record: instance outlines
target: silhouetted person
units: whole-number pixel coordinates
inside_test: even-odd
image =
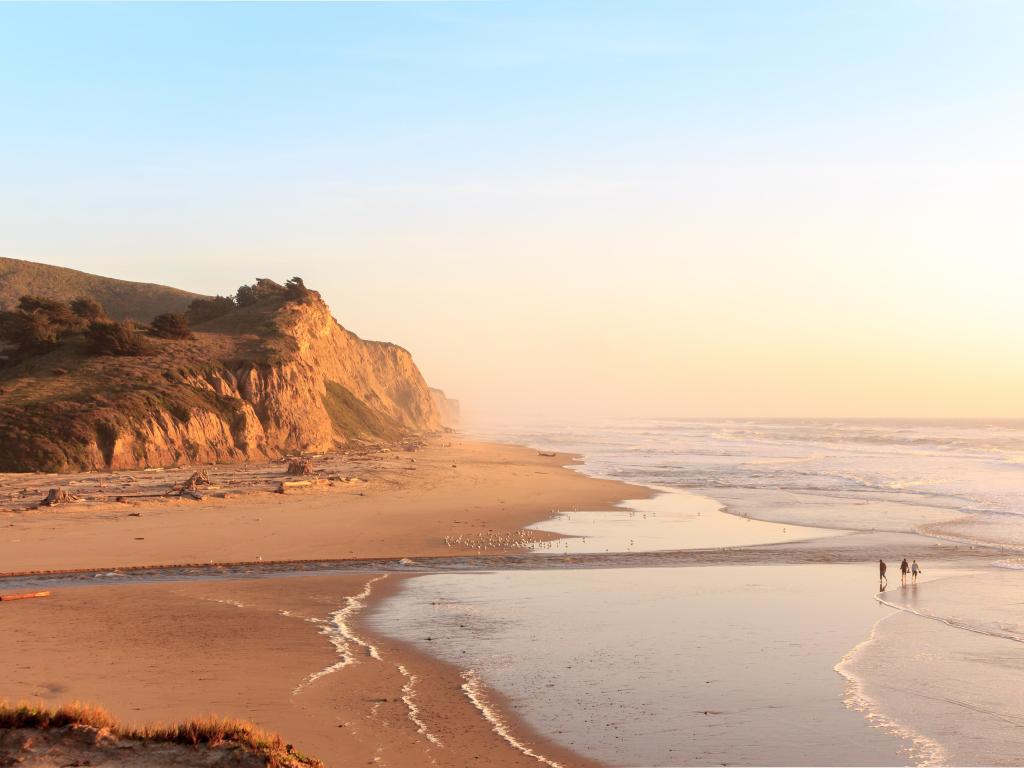
[[[905,557],[900,565],[901,575],[901,584],[905,585],[906,583],[908,572],[910,571],[910,567]]]
[[[918,565],[915,558],[912,564],[911,568],[912,576],[912,580],[915,585],[917,583],[918,575],[924,571]]]
[[[883,591],[887,585],[886,573],[887,567],[885,562],[880,559],[879,562],[879,591]]]

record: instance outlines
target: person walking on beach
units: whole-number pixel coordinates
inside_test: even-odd
[[[887,569],[886,563],[880,559],[879,562],[879,591],[883,591],[887,585],[886,571]]]
[[[907,561],[904,557],[900,566],[901,574],[901,584],[906,586],[907,577],[910,567]]]
[[[915,585],[917,582],[919,573],[923,573],[923,569],[918,566],[916,559],[914,559],[911,567],[912,575],[912,580]]]

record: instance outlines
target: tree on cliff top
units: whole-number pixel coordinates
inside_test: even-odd
[[[179,313],[167,313],[156,316],[150,323],[150,334],[160,338],[173,339],[185,339],[193,337],[187,318]]]
[[[75,313],[67,303],[45,298],[32,296],[22,296],[15,310],[0,312],[0,340],[15,348],[14,358],[21,358],[47,351],[56,347],[67,337],[84,329],[87,323],[85,319]]]
[[[91,343],[90,350],[95,354],[121,356],[139,356],[148,353],[151,349],[150,343],[139,333],[134,324],[130,321],[110,322],[98,321],[92,323],[89,327],[87,335]]]
[[[286,282],[285,295],[289,300],[296,300],[300,301],[306,299],[310,296],[311,292],[304,284],[303,278],[297,277],[292,277]]]
[[[107,320],[107,315],[103,307],[99,302],[92,298],[83,296],[75,299],[70,302],[70,310],[77,316],[87,321]]]
[[[199,324],[219,318],[240,307],[248,307],[268,299],[291,301],[304,301],[315,293],[304,285],[302,278],[293,276],[283,285],[267,278],[257,278],[253,284],[244,284],[239,287],[234,295],[230,297],[218,296],[206,299],[196,299],[190,304],[186,314],[187,320],[193,324]]]
[[[225,315],[236,307],[235,302],[231,297],[218,296],[206,299],[196,299],[191,302],[185,314],[190,323],[197,324],[209,321]]]

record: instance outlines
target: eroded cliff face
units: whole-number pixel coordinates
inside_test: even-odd
[[[461,410],[459,400],[448,398],[442,390],[435,388],[430,388],[429,390],[435,406],[439,414],[442,426],[453,428],[459,424],[461,417]]]
[[[35,362],[31,375],[7,380],[0,401],[0,434],[7,446],[0,446],[0,471],[59,471],[138,468],[193,463],[220,463],[273,458],[295,453],[328,451],[355,441],[390,441],[412,433],[438,430],[444,420],[438,404],[407,350],[392,344],[363,340],[340,326],[316,293],[304,301],[283,303],[261,314],[252,311],[233,320],[238,327],[261,322],[260,335],[221,328],[199,329],[192,342],[163,342],[157,355],[129,360],[83,356],[70,379],[62,373],[39,393],[31,387],[68,364],[68,352]]]

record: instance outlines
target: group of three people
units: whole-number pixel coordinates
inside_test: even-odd
[[[919,574],[923,572],[915,560],[909,566],[906,557],[901,562],[900,568],[901,574],[901,584],[905,586],[909,572],[912,576],[912,582],[916,585]],[[880,559],[879,564],[880,590],[884,589],[887,585],[886,571],[887,567],[886,563]]]

